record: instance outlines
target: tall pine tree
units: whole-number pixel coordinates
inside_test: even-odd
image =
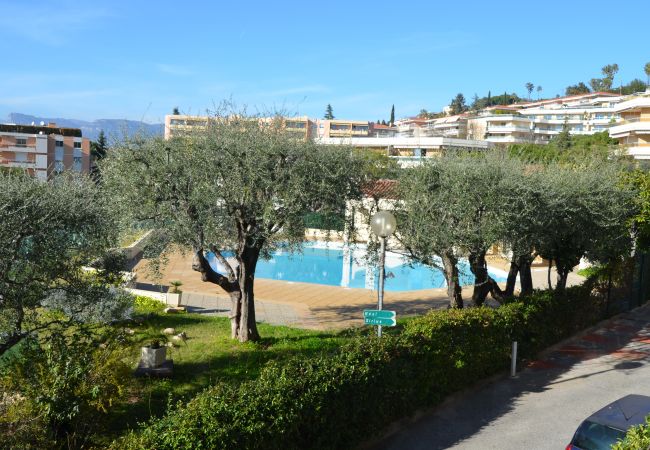
[[[391,109],[389,125],[392,126],[394,125],[395,121],[395,111],[394,104],[393,104]]]
[[[327,104],[325,113],[324,118],[324,119],[329,120],[334,120],[333,109],[331,105],[332,104]]]

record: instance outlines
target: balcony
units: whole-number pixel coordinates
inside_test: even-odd
[[[531,140],[526,138],[513,136],[511,134],[507,136],[487,136],[486,140],[489,142],[498,143],[519,143],[530,142]]]
[[[25,153],[37,153],[37,149],[35,146],[17,145],[4,145],[0,144],[0,151],[5,151]],[[46,147],[42,153],[47,153]]]
[[[576,124],[584,122],[584,119],[580,118],[560,119],[549,119],[541,117],[537,117],[533,119],[532,119],[534,123],[553,124],[564,124],[565,122],[569,124]]]
[[[615,138],[624,137],[631,134],[650,134],[650,121],[629,121],[629,120],[622,123],[617,124],[609,128],[609,132],[610,136]]]
[[[513,125],[489,125],[486,130],[490,133],[494,132],[497,133],[513,133],[511,132],[527,133],[531,131],[530,127],[525,127]]]
[[[650,159],[650,144],[639,144],[637,145],[633,145],[626,148],[628,154],[636,159],[643,159],[645,160]]]
[[[2,159],[4,160],[0,160],[0,166],[8,167],[13,168],[35,168],[37,162],[33,161],[24,161],[10,160]]]

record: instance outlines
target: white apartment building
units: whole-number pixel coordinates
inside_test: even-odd
[[[615,106],[616,113],[621,115],[622,120],[610,128],[610,136],[619,140],[619,144],[625,146],[629,155],[633,156],[636,159],[641,159],[645,160],[650,159],[650,88],[646,93],[630,98],[625,101],[620,103]]]
[[[622,119],[615,106],[622,101],[624,97],[609,93],[590,93],[541,101],[486,108],[475,117],[468,119],[467,134],[468,139],[484,139],[491,142],[508,144],[513,143],[547,143],[555,136],[560,133],[566,124],[570,133],[574,135],[589,134],[607,130]]]

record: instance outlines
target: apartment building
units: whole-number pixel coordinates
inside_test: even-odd
[[[370,136],[370,125],[368,121],[342,120],[336,119],[328,120],[324,119],[322,120],[318,120],[318,138],[325,138],[348,137],[366,137]]]
[[[175,134],[186,132],[190,130],[200,129],[204,128],[208,125],[209,121],[214,119],[207,116],[175,115],[165,115],[164,138],[168,139]],[[300,117],[285,117],[281,118],[283,127],[290,132],[307,139],[315,136],[316,132],[316,123],[306,116]],[[260,118],[261,122],[268,122],[275,119],[271,118]]]
[[[421,136],[414,137],[399,135],[391,137],[373,137],[351,138],[319,138],[317,142],[327,145],[348,145],[357,148],[371,150],[387,154],[391,156],[402,158],[418,158],[435,156],[446,150],[452,149],[463,150],[473,149],[474,150],[485,150],[495,145],[485,140],[473,140],[449,138],[439,136],[435,137]]]
[[[427,119],[415,117],[416,118],[410,118],[398,120],[396,123],[397,132],[399,136],[406,137],[412,137],[429,136],[430,134],[427,129],[430,119]]]
[[[177,115],[176,115],[165,115],[164,138],[169,139],[172,135],[181,133],[196,129],[206,128],[209,120],[208,116]]]
[[[397,133],[397,127],[393,126],[376,123],[369,123],[369,137],[394,137]]]
[[[646,91],[646,93],[629,99],[616,105],[615,110],[621,117],[621,121],[609,129],[610,136],[619,140],[620,145],[626,146],[628,154],[632,156],[636,159],[650,159],[650,91]]]
[[[531,127],[535,142],[545,143],[561,132],[565,124],[572,135],[591,134],[607,130],[619,121],[620,116],[614,107],[625,98],[619,95],[603,92],[578,95],[538,102],[534,102],[524,105],[520,110],[520,114],[527,117],[531,120]]]
[[[533,102],[522,103],[506,106],[496,106],[485,109],[467,120],[467,139],[484,139],[491,142],[504,144],[519,143],[547,143],[567,126],[570,133],[574,135],[589,134],[607,130],[621,120],[615,107],[624,97],[615,94],[599,92]]]
[[[467,138],[467,125],[469,114],[463,114],[459,115],[454,115],[427,120],[425,127],[427,130],[429,135],[433,137],[444,137],[462,139]]]
[[[25,169],[29,174],[43,180],[51,178],[52,175],[68,170],[85,173],[90,171],[90,143],[88,139],[83,137],[80,129],[58,127],[53,122],[45,126],[6,124],[0,124],[0,167],[19,168]]]

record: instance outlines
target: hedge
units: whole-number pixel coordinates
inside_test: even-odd
[[[321,449],[350,448],[386,427],[389,423],[412,413],[419,408],[435,405],[451,393],[491,375],[504,371],[508,366],[511,340],[518,339],[523,357],[528,357],[602,318],[602,304],[584,287],[568,288],[562,296],[543,291],[494,309],[482,307],[459,310],[437,310],[409,321],[401,332],[381,338],[360,336],[336,351],[308,359],[294,359],[282,364],[271,362],[263,369],[259,378],[235,387],[219,384],[206,390],[184,405],[179,403],[160,419],[154,419],[140,429],[113,443],[114,448],[148,448],[165,449],[188,448],[294,449],[307,448]]]
[[[624,439],[612,446],[612,450],[631,450],[650,449],[650,416],[645,418],[645,423],[631,428],[627,432]]]

